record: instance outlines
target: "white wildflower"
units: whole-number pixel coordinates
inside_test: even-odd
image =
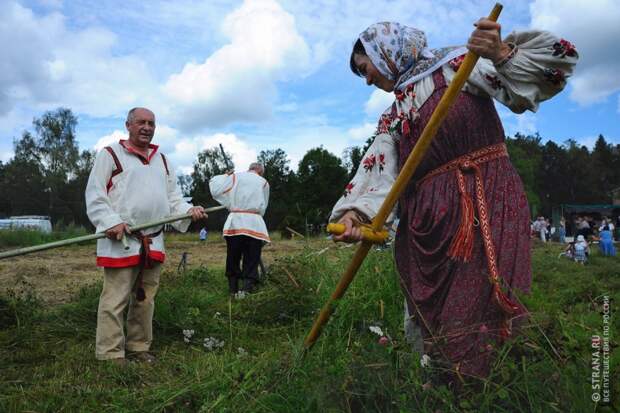
[[[195,330],[184,329],[183,331],[182,329],[183,337],[184,335],[183,339],[185,343],[190,343],[190,341],[195,332],[193,331]]]
[[[235,298],[239,300],[245,299],[246,295],[246,292],[242,290],[243,291],[240,291],[235,294]]]
[[[384,334],[381,328],[377,326],[370,326],[369,328],[371,332],[372,332],[380,336],[380,337],[384,336]]]
[[[430,358],[427,354],[423,354],[420,360],[421,366],[424,368],[429,367],[431,359]]]
[[[212,351],[218,348],[220,348],[224,346],[224,341],[218,339],[213,337],[208,337],[204,339],[203,345],[207,351]]]
[[[237,352],[238,350],[238,355],[239,357],[243,357],[247,355],[247,351],[243,348],[242,347],[238,347]]]

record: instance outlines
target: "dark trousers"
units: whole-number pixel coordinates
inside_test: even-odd
[[[258,268],[261,256],[263,241],[244,235],[239,235],[235,236],[229,236],[225,237],[227,245],[226,275],[231,283],[231,292],[236,292],[236,284],[238,280],[243,279],[245,285],[253,286],[258,280]]]

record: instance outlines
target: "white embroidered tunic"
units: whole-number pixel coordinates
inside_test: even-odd
[[[565,40],[545,31],[528,31],[510,34],[504,41],[515,46],[514,56],[498,68],[488,59],[480,58],[468,80],[463,90],[476,95],[493,97],[517,114],[527,110],[536,111],[540,102],[550,98],[562,90],[577,61],[577,54],[573,45]],[[375,216],[398,174],[398,156],[397,147],[402,131],[402,118],[415,119],[415,113],[433,93],[434,87],[432,76],[427,76],[410,85],[403,93],[396,92],[395,103],[398,116],[391,116],[392,107],[388,108],[381,117],[372,143],[365,154],[352,181],[346,185],[343,195],[334,206],[329,221],[337,221],[347,210],[356,210],[371,219]],[[444,77],[448,83],[452,80],[462,61],[464,56],[446,62],[441,68]],[[388,218],[388,223],[394,219],[395,215],[393,211]]]
[[[267,207],[269,198],[269,185],[267,181],[256,173],[248,171],[226,175],[219,175],[212,178],[209,183],[211,194],[216,201],[227,208],[230,212],[224,225],[223,236],[229,236],[244,235],[265,241],[270,242],[268,232],[263,217]]]
[[[98,153],[92,170],[90,174],[85,194],[87,214],[97,232],[102,232],[114,226],[124,222],[131,226],[145,223],[188,212],[192,205],[185,202],[177,184],[174,170],[163,154],[159,153],[157,145],[150,145],[149,155],[146,159],[127,145],[126,141],[122,140],[103,149]],[[128,235],[129,249],[125,250],[121,242],[106,238],[97,240],[97,265],[104,267],[123,267],[139,265],[140,259],[140,241]],[[162,231],[157,236],[153,237],[149,257],[155,261],[165,262],[164,237]],[[185,232],[190,224],[190,219],[173,223],[176,229]],[[150,228],[142,232],[147,235],[159,232],[161,228]]]

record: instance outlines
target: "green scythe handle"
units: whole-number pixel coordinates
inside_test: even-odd
[[[470,50],[441,99],[412,151],[372,223],[372,229],[377,232],[382,230],[386,220],[424,156],[441,124],[472,71],[479,57]],[[343,296],[373,244],[367,241],[362,241],[336,288],[320,312],[304,342],[305,349],[309,350],[314,344],[320,335],[323,327],[328,321],[338,300]],[[496,3],[488,18],[496,22],[502,9],[502,4]]]
[[[94,240],[107,237],[104,232],[103,232],[93,234],[69,239],[57,241],[45,244],[8,251],[0,252],[0,260],[6,258],[27,254],[39,251],[61,247],[82,242]],[[185,219],[191,218],[191,214],[184,214],[180,215],[172,216],[160,220],[135,226],[129,228],[129,232],[133,232]],[[225,209],[224,205],[205,209],[206,214],[207,213]]]

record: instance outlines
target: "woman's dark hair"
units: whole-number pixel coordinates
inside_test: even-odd
[[[362,73],[360,73],[355,63],[354,59],[354,55],[357,54],[366,56],[367,54],[363,45],[360,39],[358,38],[359,39],[355,42],[350,58],[350,68],[352,72],[356,75],[360,77],[363,77]]]

